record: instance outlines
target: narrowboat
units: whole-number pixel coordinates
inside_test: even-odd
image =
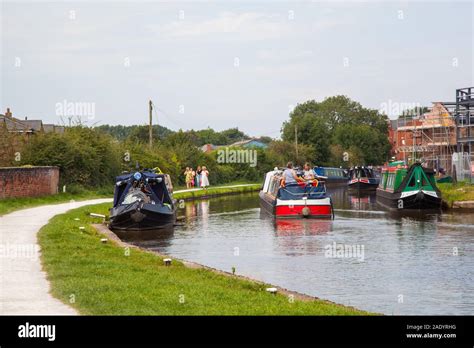
[[[331,198],[326,195],[325,183],[317,179],[288,184],[282,183],[283,174],[283,170],[274,170],[266,174],[265,181],[262,189],[259,194],[261,210],[272,215],[277,218],[333,218],[334,214]]]
[[[341,168],[323,167],[316,166],[313,169],[316,179],[321,180],[325,182],[326,187],[331,187],[346,186],[349,179],[347,171]]]
[[[372,168],[362,166],[360,167],[354,167],[350,169],[349,174],[348,188],[351,190],[376,190],[379,184],[379,179]]]
[[[173,198],[172,193],[172,185],[169,175],[155,173],[152,169],[125,174],[117,177],[115,187],[113,207],[110,210],[110,220],[109,227],[114,230],[144,230],[157,229],[172,226],[176,220],[176,202]]]
[[[436,185],[433,169],[424,168],[420,163],[415,163],[408,168],[403,161],[391,162],[387,167],[382,169],[382,178],[376,193],[377,203],[382,205],[391,209],[439,209],[442,203],[441,194]]]

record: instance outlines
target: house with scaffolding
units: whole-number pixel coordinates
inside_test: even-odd
[[[417,161],[421,161],[438,170],[450,171],[452,155],[456,150],[456,125],[455,120],[448,106],[441,102],[433,102],[431,110],[421,115],[416,115],[409,117],[401,117],[396,120],[392,120],[391,127],[393,154],[396,160],[403,160],[409,163]]]
[[[474,87],[456,89],[456,102],[434,102],[430,110],[422,115],[410,117],[403,116],[391,121],[389,135],[392,146],[392,155],[398,160],[404,160],[409,163],[417,161],[423,162],[426,166],[443,171],[459,180],[468,180],[474,183]]]

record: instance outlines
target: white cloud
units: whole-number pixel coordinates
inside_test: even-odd
[[[197,37],[227,34],[234,34],[240,39],[248,41],[278,38],[289,33],[292,29],[288,21],[278,14],[265,14],[253,12],[248,12],[239,14],[232,12],[222,12],[216,18],[200,21],[178,20],[162,25],[151,25],[150,29],[156,33],[160,38],[189,38],[194,39]]]

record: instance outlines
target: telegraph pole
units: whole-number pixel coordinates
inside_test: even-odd
[[[295,125],[295,141],[296,157],[296,161],[298,161],[298,145],[297,130],[297,125]]]
[[[153,140],[152,133],[152,115],[153,105],[151,100],[149,100],[149,144],[150,150],[152,147]]]

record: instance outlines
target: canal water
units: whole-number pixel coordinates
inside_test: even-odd
[[[461,214],[457,213],[417,215],[399,215],[386,212],[376,204],[375,194],[359,196],[351,195],[345,188],[330,190],[336,210],[335,220],[276,220],[260,213],[258,193],[223,197],[186,203],[179,213],[183,218],[182,225],[168,231],[160,231],[134,238],[131,242],[142,247],[230,272],[234,266],[236,273],[324,299],[366,310],[385,314],[430,315],[447,315],[474,314],[474,214]]]

